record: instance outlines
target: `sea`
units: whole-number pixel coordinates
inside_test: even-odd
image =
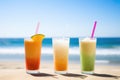
[[[120,37],[97,37],[97,42],[96,55],[96,59],[95,63],[98,64],[111,64],[115,65],[119,64],[120,66]],[[24,61],[25,57],[24,42],[24,38],[0,38],[0,61]],[[83,39],[81,38],[76,37],[72,38],[71,36],[69,44],[70,45],[69,48],[69,63],[80,63],[80,54],[79,43],[79,39]],[[53,51],[52,42],[52,38],[45,38],[42,43],[41,60],[41,61],[52,62],[53,62]]]

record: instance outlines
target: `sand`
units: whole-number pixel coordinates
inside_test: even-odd
[[[74,63],[70,63],[69,65],[68,74],[64,75],[62,75],[54,73],[53,64],[51,64],[47,62],[42,62],[41,65],[40,73],[36,75],[27,74],[25,68],[24,62],[20,61],[0,61],[0,80],[120,80],[120,67],[119,65],[115,66],[117,65],[96,65],[95,68],[95,74],[91,75],[81,74],[80,68],[80,64]]]

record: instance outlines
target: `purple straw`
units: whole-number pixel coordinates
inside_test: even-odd
[[[94,24],[91,36],[92,39],[94,36],[95,29],[96,27],[97,21],[95,21]]]

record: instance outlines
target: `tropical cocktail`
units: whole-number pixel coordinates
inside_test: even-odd
[[[25,55],[26,67],[27,73],[32,73],[30,74],[38,73],[39,68],[40,64],[41,49],[42,45],[42,41],[44,37],[44,35],[42,34],[37,34],[35,35],[30,38],[26,38],[24,41],[25,51]]]
[[[80,41],[80,56],[81,66],[82,70],[81,68],[82,72],[83,73],[92,74],[94,70],[94,66],[96,53],[96,39],[94,38],[86,38]]]
[[[54,68],[56,73],[63,74],[67,73],[68,65],[68,59],[69,45],[69,39],[67,38],[53,38],[53,42],[54,56]]]

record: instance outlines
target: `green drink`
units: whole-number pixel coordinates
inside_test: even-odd
[[[96,53],[96,40],[94,37],[93,39],[89,38],[86,38],[81,41],[80,42],[80,52],[81,54],[80,59],[81,63],[82,73],[88,74],[92,74],[94,70],[94,66]]]

